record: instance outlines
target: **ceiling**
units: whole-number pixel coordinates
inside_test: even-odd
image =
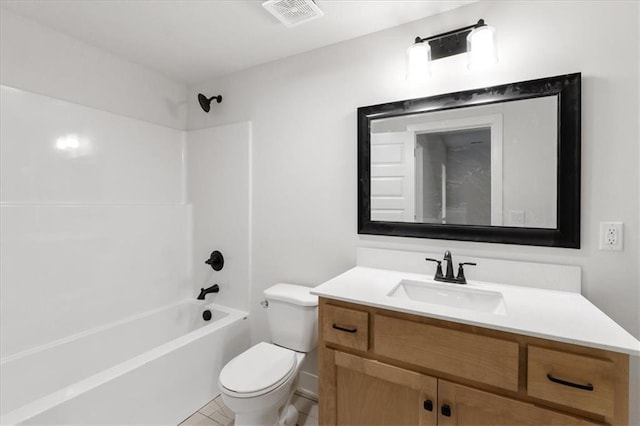
[[[1,0],[2,7],[90,44],[189,84],[195,84],[257,65],[350,39],[443,12],[473,2],[452,0],[441,1],[363,0],[317,0],[325,16],[293,28],[287,28],[263,8],[260,0],[218,0],[200,1],[176,0],[160,1],[138,0],[121,1],[115,0],[23,0],[19,1]]]

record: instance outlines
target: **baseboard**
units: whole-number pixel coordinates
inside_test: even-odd
[[[302,396],[313,400],[318,401],[318,376],[304,371],[300,372],[298,388],[296,389],[296,393]]]

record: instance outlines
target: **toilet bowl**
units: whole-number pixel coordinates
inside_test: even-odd
[[[291,401],[298,384],[298,375],[306,353],[316,348],[317,297],[309,294],[309,287],[287,284],[278,284],[265,290],[267,313],[273,343],[260,342],[229,361],[221,371],[218,381],[223,401],[235,414],[235,426],[260,425],[283,425],[292,426],[296,424],[298,414]]]
[[[298,374],[306,354],[297,352],[269,343],[261,342],[241,354],[228,363],[222,370],[218,381],[224,403],[236,414],[235,425],[295,425],[298,415],[290,401],[296,388]]]

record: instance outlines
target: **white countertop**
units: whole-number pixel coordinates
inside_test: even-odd
[[[525,287],[469,281],[465,288],[501,292],[506,306],[506,314],[497,314],[444,306],[387,296],[402,279],[433,283],[431,276],[358,266],[312,289],[311,293],[317,296],[428,317],[542,338],[640,356],[640,342],[580,294],[562,291],[548,290]],[[459,284],[437,283],[440,285],[461,288]]]

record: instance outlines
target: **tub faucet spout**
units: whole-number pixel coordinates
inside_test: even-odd
[[[197,299],[200,300],[204,300],[206,295],[206,294],[213,293],[217,293],[219,292],[219,288],[218,284],[215,284],[210,287],[205,289],[201,287],[201,291]]]

